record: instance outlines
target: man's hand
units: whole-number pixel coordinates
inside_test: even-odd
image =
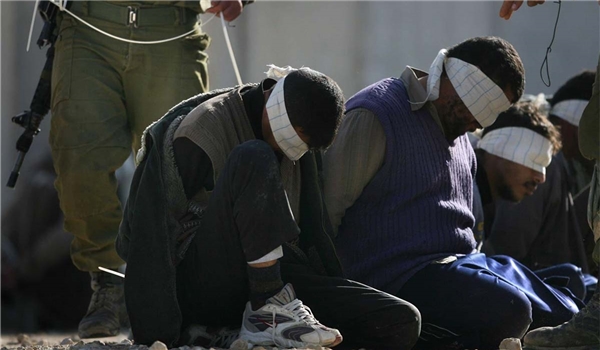
[[[502,18],[506,20],[510,19],[512,13],[520,8],[523,3],[523,0],[504,0],[499,15]],[[541,4],[545,3],[545,0],[528,0],[527,3],[529,7],[532,7]]]
[[[216,14],[220,17],[222,13],[224,19],[229,22],[234,20],[242,13],[243,7],[241,0],[224,0],[220,1],[211,1],[211,7],[205,11],[207,12]]]

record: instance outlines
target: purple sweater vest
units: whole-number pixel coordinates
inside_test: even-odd
[[[472,230],[474,219],[472,212],[472,184],[476,166],[475,156],[466,135],[459,137],[451,145],[447,142],[441,129],[424,107],[412,113],[406,89],[399,79],[389,78],[376,83],[362,90],[349,100],[346,107],[347,111],[357,108],[365,108],[377,115],[386,135],[386,151],[383,165],[353,205],[345,213],[336,241],[337,250],[348,277],[393,294],[397,292],[411,276],[434,260],[454,254],[469,254],[475,247]]]

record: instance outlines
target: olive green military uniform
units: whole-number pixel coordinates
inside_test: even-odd
[[[141,133],[147,126],[167,112],[170,107],[185,99],[208,90],[207,57],[204,52],[210,40],[197,26],[194,34],[171,42],[152,45],[132,44],[115,40],[93,30],[66,13],[59,13],[58,18],[58,36],[52,76],[52,112],[50,140],[55,168],[58,176],[55,184],[60,197],[61,207],[65,215],[65,229],[74,235],[71,249],[72,260],[79,269],[85,271],[98,271],[98,266],[116,268],[123,263],[115,251],[114,243],[122,216],[122,210],[116,194],[117,184],[114,174],[132,152],[139,150]],[[165,39],[185,33],[195,28],[197,14],[201,11],[199,1],[181,2],[129,2],[73,1],[69,10],[84,20],[104,31],[122,38],[144,41]]]

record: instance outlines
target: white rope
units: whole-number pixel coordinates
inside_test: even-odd
[[[227,25],[223,17],[223,15],[220,16],[220,17],[224,34],[224,35],[229,53],[232,63],[233,68],[235,73],[238,84],[238,85],[242,85],[243,84],[237,65],[231,44],[228,34],[227,27]]]
[[[34,26],[35,20],[37,14],[37,10],[39,5],[39,1],[41,0],[36,0],[34,7],[32,19],[30,27],[26,50],[28,53],[30,46],[31,40]]]
[[[160,40],[148,41],[143,41],[127,39],[119,37],[104,31],[96,27],[77,16],[65,8],[64,11],[68,13],[75,18],[92,29],[111,38],[121,41],[134,44],[144,44],[148,45],[164,43],[180,39],[192,34],[196,31],[196,28],[177,36],[165,39]],[[199,26],[201,27],[209,23],[215,16],[214,15],[206,21]]]
[[[66,5],[68,0],[50,0],[50,2],[51,2],[57,6],[58,6],[60,11],[64,11],[66,9]]]
[[[147,45],[152,44],[159,44],[177,40],[192,34],[197,30],[195,28],[183,34],[170,38],[160,40],[148,41],[141,41],[122,38],[114,35],[102,30],[87,22],[71,12],[66,7],[67,0],[50,0],[50,2],[58,7],[60,11],[66,12],[82,23],[94,30],[104,35],[119,41],[135,44],[143,44]],[[243,84],[228,34],[227,25],[222,15],[220,16],[225,39],[237,81],[239,85]],[[29,50],[30,44],[38,6],[40,0],[36,0],[30,30],[27,46],[27,53]],[[216,14],[215,14],[204,22],[201,22],[200,27],[201,27],[207,24],[215,18]]]
[[[60,11],[63,11],[69,14],[82,23],[86,25],[92,29],[104,35],[119,41],[135,44],[143,44],[147,45],[164,43],[180,39],[192,34],[196,31],[196,28],[177,36],[165,39],[150,41],[145,41],[133,40],[119,37],[102,30],[87,22],[71,12],[65,8],[66,0],[50,0],[53,4],[59,7]],[[200,26],[201,27],[209,23],[216,15],[214,15],[206,21],[201,23]],[[34,20],[37,7],[37,2],[34,11]],[[32,27],[33,25],[33,19],[32,21]],[[29,49],[29,43],[28,46]]]
[[[125,278],[125,275],[122,273],[117,272],[103,267],[99,266],[98,269],[105,272],[118,276],[118,277]]]
[[[67,9],[63,10],[68,13],[75,18],[92,29],[111,38],[121,41],[134,44],[144,44],[148,45],[165,43],[168,42],[180,39],[192,34],[197,30],[195,28],[187,32],[177,36],[165,39],[160,40],[148,41],[143,41],[127,39],[116,36],[102,30],[96,27],[75,15]],[[199,26],[201,27],[209,23],[215,16],[214,15],[206,21]]]

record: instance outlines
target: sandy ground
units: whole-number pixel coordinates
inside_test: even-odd
[[[167,350],[166,346],[161,343],[156,343],[149,347],[142,345],[136,345],[127,339],[127,333],[122,333],[114,337],[100,338],[80,340],[76,333],[40,333],[31,335],[21,334],[2,334],[0,337],[0,350]],[[516,339],[505,339],[499,346],[500,350],[522,350],[520,342]],[[238,339],[230,348],[230,350],[247,350],[247,342]],[[186,347],[175,348],[170,350],[209,350],[202,347]],[[277,348],[267,347],[255,347],[251,350],[278,350]],[[328,348],[319,348],[315,350],[332,350]],[[224,349],[212,348],[210,350],[226,350]],[[297,350],[310,350],[308,349],[294,349]]]
[[[81,341],[75,332],[73,333],[49,333],[25,334],[3,334],[0,338],[0,345],[3,349],[17,349],[21,350],[28,349],[42,350],[55,349],[64,349],[75,348],[80,349],[85,348],[89,350],[104,347],[114,349],[123,349],[133,347],[132,343],[127,338],[127,334],[120,334],[114,337],[100,338],[92,339]]]
[[[142,345],[135,345],[128,339],[126,333],[122,333],[114,337],[100,338],[80,340],[75,331],[74,333],[50,333],[28,334],[2,334],[0,337],[0,350],[167,350],[166,346],[161,343],[156,343],[149,347]],[[230,348],[230,350],[247,350],[247,342],[238,339]],[[209,350],[202,347],[185,347],[175,348],[170,350]],[[278,350],[278,348],[266,347],[254,347],[253,350]],[[330,350],[332,349],[319,347],[317,350]],[[212,348],[210,350],[224,350],[226,349]],[[308,349],[294,349],[297,350],[310,350]]]

